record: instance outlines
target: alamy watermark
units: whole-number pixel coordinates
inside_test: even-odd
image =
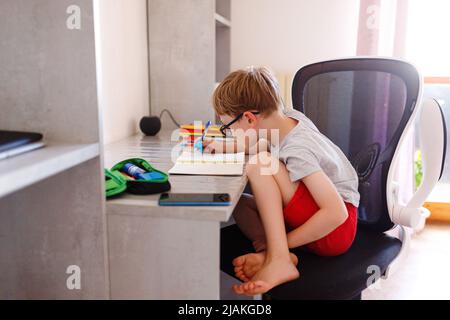
[[[66,27],[70,30],[81,30],[81,8],[77,5],[71,5],[67,7],[66,12],[69,15],[66,20]]]
[[[371,290],[375,289],[380,291],[381,287],[381,281],[379,280],[384,279],[384,278],[382,274],[381,269],[378,265],[371,265],[367,267],[366,273],[370,275],[369,276],[366,282],[366,287]]]
[[[190,149],[188,139],[180,139],[180,131],[176,128],[172,133],[170,138],[172,142],[180,142],[171,149],[171,162],[176,163],[180,156],[188,154],[193,162],[211,161],[211,157],[204,155],[210,153],[215,153],[214,161],[220,163],[221,161],[228,162],[230,157],[221,156],[219,155],[231,154],[244,151],[246,145],[248,146],[246,151],[250,156],[247,165],[252,166],[257,166],[260,170],[260,175],[272,175],[277,174],[280,166],[279,155],[279,150],[280,138],[279,129],[249,129],[245,130],[241,129],[234,129],[232,139],[214,139],[210,140],[206,139],[204,152],[198,152],[192,145]],[[203,127],[201,121],[194,121],[194,132],[201,132]]]
[[[69,275],[66,280],[66,285],[67,289],[72,290],[81,290],[81,268],[77,265],[69,265],[66,270],[66,274],[70,274]]]
[[[368,6],[366,10],[367,17],[366,22],[366,28],[370,30],[378,30],[380,26],[380,6],[378,5],[373,4],[373,5]]]

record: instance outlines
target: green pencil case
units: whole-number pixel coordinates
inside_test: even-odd
[[[111,198],[119,195],[125,191],[126,191],[127,187],[127,182],[126,180],[120,173],[116,172],[112,172],[107,169],[104,170],[105,178],[105,182],[106,196],[107,198]]]
[[[118,163],[111,168],[111,173],[121,175],[126,181],[126,191],[131,194],[144,195],[161,193],[170,190],[171,187],[168,178],[168,174],[167,174],[152,167],[146,160],[139,158],[129,158]],[[145,171],[146,179],[137,179],[126,173],[125,168],[127,164],[131,164]]]

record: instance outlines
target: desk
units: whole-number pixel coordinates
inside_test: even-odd
[[[172,187],[171,192],[185,193],[189,192],[230,193],[232,205],[225,207],[158,207],[158,195],[138,196],[126,194],[116,199],[107,201],[106,206],[108,234],[111,299],[220,299],[220,223],[228,221],[235,206],[247,182],[246,176],[194,176],[172,175],[169,179]],[[134,136],[105,146],[105,167],[110,168],[118,162],[127,158],[136,157],[145,159],[156,168],[166,172],[172,167],[171,152],[177,142],[170,139],[171,132],[163,131],[155,137]]]

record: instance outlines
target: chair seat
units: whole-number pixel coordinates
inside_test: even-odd
[[[269,298],[278,300],[325,299],[351,299],[358,296],[367,286],[367,280],[374,272],[367,268],[375,264],[383,275],[388,266],[399,253],[402,243],[398,239],[379,232],[359,228],[354,242],[349,251],[339,257],[321,257],[299,249],[291,250],[299,257],[299,264],[300,278],[294,281],[280,285],[266,294]],[[222,229],[221,234],[221,269],[229,275],[234,276],[232,261],[237,256],[254,251],[250,241],[245,237],[235,224]]]

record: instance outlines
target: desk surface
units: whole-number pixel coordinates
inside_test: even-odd
[[[247,183],[247,176],[204,176],[170,175],[169,180],[171,184],[170,192],[179,193],[230,193],[232,205],[224,207],[203,206],[187,207],[166,207],[158,206],[159,194],[143,196],[124,194],[118,198],[106,201],[107,214],[122,214],[201,220],[228,221],[235,206]],[[105,167],[110,168],[115,164],[127,158],[139,157],[146,160],[157,169],[167,172],[173,165],[170,154],[179,141],[171,141],[172,131],[163,131],[154,137],[147,137],[139,134],[105,146]],[[178,137],[175,132],[174,137]]]

